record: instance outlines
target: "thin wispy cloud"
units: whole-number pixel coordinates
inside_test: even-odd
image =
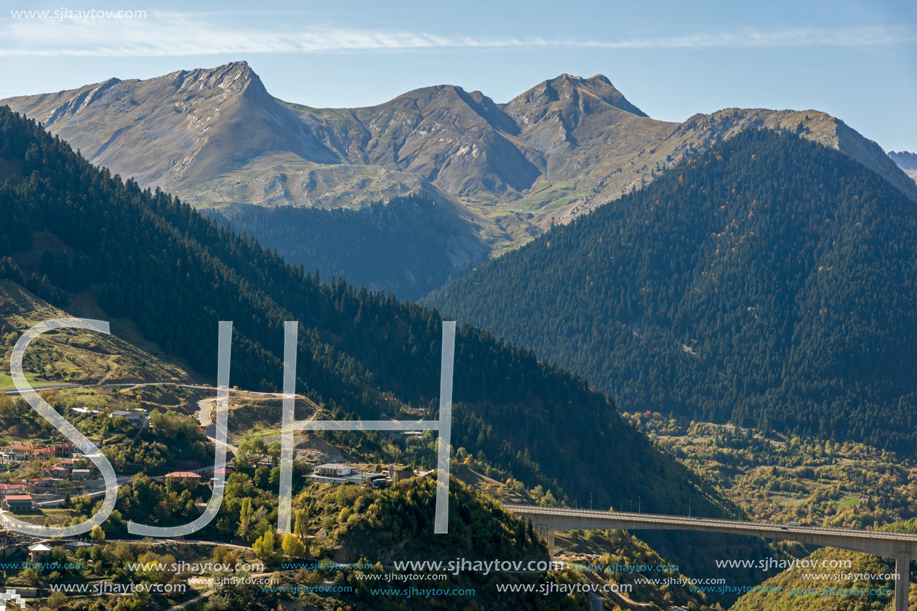
[[[745,29],[727,33],[705,33],[663,38],[651,38],[613,42],[590,41],[580,42],[580,46],[619,48],[689,48],[722,47],[773,48],[782,47],[829,46],[842,47],[883,46],[917,42],[917,34],[904,27],[897,28],[877,27],[862,27],[833,30],[800,28],[773,31],[765,31]]]
[[[882,46],[917,42],[917,34],[905,27],[867,27],[827,30],[803,28],[770,31],[750,30],[690,34],[677,36],[603,40],[527,37],[496,38],[468,36],[448,36],[421,32],[315,27],[290,32],[253,28],[226,27],[202,14],[159,14],[151,12],[143,19],[78,19],[0,18],[0,56],[158,57],[228,54],[306,54],[392,51],[403,52],[444,49],[602,48],[609,49],[644,49],[734,47],[785,47],[830,46],[849,47]]]

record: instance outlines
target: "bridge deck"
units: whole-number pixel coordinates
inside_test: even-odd
[[[744,535],[795,541],[810,545],[839,548],[894,558],[898,577],[895,581],[894,611],[907,611],[911,559],[917,557],[917,534],[864,530],[794,526],[733,520],[686,517],[653,514],[614,512],[519,505],[504,505],[505,509],[531,520],[536,529],[547,539],[550,552],[553,556],[554,532],[578,529],[626,529],[687,530]]]
[[[691,530],[737,534],[798,541],[806,544],[835,547],[890,557],[896,557],[906,551],[913,557],[917,554],[917,534],[888,532],[882,531],[783,525],[767,523],[721,519],[713,519],[641,513],[615,512],[522,505],[503,505],[507,510],[532,519],[533,523],[553,524],[556,530],[611,528],[634,530],[640,529]]]

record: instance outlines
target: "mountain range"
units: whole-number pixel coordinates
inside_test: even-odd
[[[892,160],[909,176],[917,182],[917,154],[904,151],[899,152],[890,152],[889,155]]]
[[[146,80],[110,80],[73,90],[0,100],[0,104],[33,118],[80,150],[90,161],[124,177],[133,177],[141,187],[161,187],[198,208],[218,208],[231,220],[244,205],[334,208],[360,208],[401,195],[421,195],[438,205],[431,210],[448,218],[458,229],[446,246],[449,259],[459,262],[505,251],[528,241],[555,223],[567,222],[661,176],[680,161],[750,128],[786,129],[848,155],[873,170],[917,202],[917,185],[875,144],[832,116],[813,110],[726,109],[709,115],[696,114],[682,124],[655,120],[636,107],[601,74],[588,79],[565,74],[543,82],[502,105],[483,94],[448,85],[421,88],[375,106],[350,109],[316,109],[271,97],[261,80],[244,61],[213,68],[181,71]],[[292,260],[310,267],[311,261]]]

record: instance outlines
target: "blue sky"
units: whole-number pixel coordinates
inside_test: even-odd
[[[727,107],[818,109],[835,115],[888,150],[917,150],[917,2],[884,0],[776,1],[757,3],[699,1],[511,2],[470,0],[458,3],[376,0],[332,2],[113,2],[102,0],[84,4],[12,0],[0,15],[0,97],[63,90],[110,78],[148,78],[181,69],[211,67],[233,60],[247,60],[275,97],[317,107],[363,106],[382,102],[413,88],[447,83],[482,92],[502,103],[540,82],[564,72],[581,76],[604,74],[633,103],[655,118],[675,121]],[[145,19],[87,18],[12,18],[11,10],[145,10]]]

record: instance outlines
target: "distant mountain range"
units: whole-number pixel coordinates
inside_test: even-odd
[[[890,158],[897,164],[900,169],[917,182],[917,154],[904,151],[894,152],[889,153]]]
[[[502,105],[483,94],[448,85],[414,90],[381,105],[351,109],[318,109],[276,100],[244,61],[213,68],[182,71],[147,80],[110,80],[71,91],[5,99],[0,103],[39,121],[80,150],[92,162],[147,186],[170,190],[198,208],[244,205],[352,208],[400,195],[421,194],[441,204],[440,208],[461,221],[461,233],[481,242],[481,248],[453,249],[463,258],[475,258],[480,250],[498,253],[528,241],[555,222],[566,222],[662,175],[681,160],[749,128],[787,129],[853,157],[917,201],[917,187],[877,145],[835,118],[818,111],[777,111],[761,109],[728,109],[708,115],[698,114],[681,124],[654,120],[626,99],[604,75],[586,79],[565,74],[543,82]]]

